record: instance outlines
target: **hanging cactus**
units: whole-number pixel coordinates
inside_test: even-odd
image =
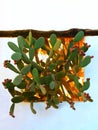
[[[83,42],[82,43],[84,37],[84,33],[85,32],[81,31],[75,35],[75,37],[70,39],[68,43],[67,44],[66,39],[62,38],[56,36],[56,34],[52,34],[51,33],[50,38],[38,37],[40,38],[36,39],[33,37],[31,32],[29,32],[29,35],[25,38],[21,36],[17,36],[18,45],[12,42],[8,42],[8,45],[13,51],[14,52],[11,57],[14,62],[13,66],[9,60],[4,61],[4,67],[8,68],[18,74],[13,80],[7,79],[4,80],[3,84],[12,96],[12,100],[11,98],[12,104],[10,110],[10,114],[13,118],[14,116],[14,112],[15,104],[23,101],[27,101],[30,102],[30,107],[33,113],[36,114],[36,112],[34,108],[33,107],[33,103],[36,102],[42,101],[46,101],[46,109],[52,106],[55,108],[58,108],[58,104],[64,101],[68,102],[73,109],[75,109],[74,105],[74,101],[88,101],[92,101],[91,97],[87,94],[85,92],[90,86],[90,80],[89,78],[85,81],[80,82],[80,79],[84,77],[83,71],[84,69],[91,61],[92,56],[86,56],[85,52],[87,51],[90,46],[86,43]],[[80,42],[82,42],[81,46]]]

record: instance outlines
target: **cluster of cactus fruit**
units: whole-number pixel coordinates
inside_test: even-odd
[[[64,101],[68,102],[73,109],[75,109],[74,104],[75,101],[92,101],[92,100],[88,93],[84,92],[89,88],[90,84],[90,78],[87,78],[85,82],[84,79],[84,67],[88,65],[91,61],[92,56],[86,56],[85,52],[87,51],[90,46],[86,43],[79,44],[79,43],[84,37],[84,33],[83,31],[79,31],[75,36],[75,37],[70,39],[69,43],[65,43],[64,38],[57,37],[54,33],[50,35],[50,38],[40,37],[37,40],[33,37],[31,32],[29,32],[28,36],[25,38],[21,36],[17,36],[18,45],[12,42],[8,42],[8,45],[14,52],[11,57],[14,62],[12,64],[10,60],[8,60],[4,61],[4,67],[8,68],[16,73],[17,73],[17,75],[13,80],[11,79],[5,79],[3,82],[4,87],[7,89],[12,96],[12,104],[10,108],[10,112],[9,112],[12,117],[14,117],[14,112],[15,104],[24,101],[30,102],[30,108],[35,115],[36,111],[33,106],[34,101],[35,102],[39,102],[41,101],[46,103],[46,109],[52,106],[57,109],[59,104],[60,103]]]

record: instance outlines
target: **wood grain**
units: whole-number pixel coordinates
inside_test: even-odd
[[[80,30],[84,31],[84,35],[87,36],[97,36],[98,34],[98,30],[86,29],[82,29],[74,28],[72,29],[61,31],[52,30],[48,31],[35,30],[31,29],[23,30],[7,30],[5,31],[1,30],[0,33],[0,37],[16,37],[20,35],[24,37],[26,37],[28,34],[30,30],[32,32],[32,36],[36,38],[40,37],[41,36],[48,38],[49,38],[52,33],[56,34],[58,38],[59,37],[74,37],[75,36],[77,32],[82,31]]]

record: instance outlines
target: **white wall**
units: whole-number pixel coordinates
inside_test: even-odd
[[[0,29],[17,29],[32,28],[46,30],[55,29],[62,30],[71,28],[75,27],[84,28],[97,28],[98,24],[98,14],[97,16],[98,7],[97,0],[0,0]]]
[[[15,113],[16,117],[15,119],[11,118],[8,114],[10,105],[11,103],[10,101],[11,97],[3,87],[2,84],[3,79],[9,77],[13,77],[14,73],[4,68],[3,67],[3,62],[5,59],[9,59],[12,52],[8,47],[7,44],[8,40],[15,41],[16,43],[16,39],[4,39],[0,38],[0,94],[0,130],[36,130],[55,130],[53,129],[60,130],[97,130],[98,128],[98,98],[97,94],[98,88],[97,84],[98,70],[98,50],[97,46],[98,42],[98,36],[94,37],[87,37],[86,40],[90,45],[91,43],[91,47],[88,52],[89,55],[94,55],[94,59],[92,59],[92,63],[85,69],[85,77],[90,77],[91,79],[91,85],[89,90],[88,91],[94,100],[93,104],[88,102],[84,103],[75,103],[76,111],[74,111],[70,109],[68,104],[64,103],[60,105],[60,109],[56,110],[52,108],[46,111],[44,108],[45,107],[43,103],[35,104],[35,108],[37,109],[37,114],[35,115],[32,114],[29,108],[29,104],[21,103],[16,106]],[[32,29],[45,30],[64,30],[72,28],[83,28],[98,29],[98,18],[97,11],[98,13],[97,4],[97,0],[0,0],[0,30],[22,29],[26,29],[28,28]]]

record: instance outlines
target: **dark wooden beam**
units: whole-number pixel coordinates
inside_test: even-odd
[[[62,31],[57,31],[53,30],[49,31],[43,31],[30,29],[24,30],[11,30],[5,31],[1,30],[0,33],[0,37],[16,37],[20,35],[24,37],[26,37],[28,35],[29,31],[31,31],[33,36],[33,37],[37,38],[41,36],[48,38],[49,38],[52,33],[56,34],[58,38],[59,37],[74,37],[75,36],[77,32],[82,31],[80,30],[84,31],[84,35],[87,36],[98,36],[98,30],[86,29],[82,29],[75,28],[71,29]]]

